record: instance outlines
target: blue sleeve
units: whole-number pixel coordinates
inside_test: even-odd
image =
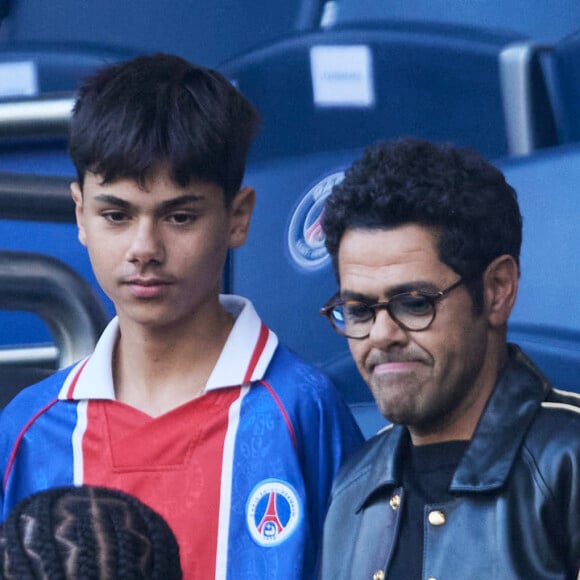
[[[67,368],[38,383],[22,390],[0,413],[0,521],[4,521],[13,505],[21,495],[26,495],[26,482],[19,480],[15,484],[12,480],[12,475],[20,457],[17,446],[23,433],[34,416],[53,401],[56,397],[68,372]],[[6,490],[7,479],[12,485],[13,497]],[[30,473],[29,469],[26,474]]]
[[[321,537],[333,481],[341,465],[348,457],[362,446],[364,438],[350,410],[331,382],[323,376],[317,376],[315,389],[318,395],[310,404],[308,409],[302,408],[299,422],[301,433],[298,444],[299,451],[309,498],[317,498],[317,506],[309,506],[308,512],[312,527]]]
[[[333,481],[341,465],[348,457],[362,446],[364,438],[350,410],[340,394],[327,377],[317,369],[290,354],[281,353],[278,359],[278,369],[283,370],[284,380],[284,387],[279,394],[291,416],[291,422],[295,431],[296,443],[305,489],[307,504],[305,512],[316,548],[315,553],[318,554]],[[312,563],[311,569],[316,568],[316,563]]]

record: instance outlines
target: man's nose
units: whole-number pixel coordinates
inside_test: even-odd
[[[384,349],[394,343],[402,344],[408,341],[408,334],[392,317],[386,308],[381,308],[376,310],[374,322],[370,330],[368,339],[373,347],[380,349]]]

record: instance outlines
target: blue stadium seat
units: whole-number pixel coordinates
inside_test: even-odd
[[[405,22],[413,21],[434,22],[476,26],[494,30],[501,30],[511,33],[519,33],[529,37],[540,43],[552,44],[577,29],[580,22],[580,4],[575,0],[442,0],[367,0],[332,0],[326,3],[325,25],[358,23],[365,21],[395,20]]]
[[[1,37],[10,48],[32,43],[65,45],[80,51],[95,45],[146,53],[161,51],[177,54],[197,63],[212,67],[257,43],[269,41],[295,28],[302,6],[302,0],[293,0],[275,3],[265,0],[242,2],[231,0],[216,0],[204,2],[193,2],[189,0],[172,0],[168,2],[156,0],[102,0],[94,1],[72,0],[13,0],[10,4],[10,11],[4,22]]]
[[[93,47],[80,50],[59,44],[41,45],[37,44],[8,48],[0,46],[0,171],[11,171],[28,174],[73,175],[72,167],[67,155],[68,124],[74,99],[74,94],[83,79],[105,64],[127,60],[135,53],[103,47]]]
[[[550,76],[552,92],[552,99],[559,138],[562,143],[580,142],[580,29],[573,34],[556,44],[551,54],[551,63]],[[580,18],[576,22],[576,26],[580,28]]]
[[[273,157],[359,147],[378,139],[412,135],[436,141],[450,141],[475,147],[491,158],[514,153],[525,153],[555,143],[555,133],[539,63],[526,38],[518,34],[494,33],[480,29],[440,24],[382,23],[370,24],[290,36],[241,56],[223,65],[221,69],[257,107],[263,117],[263,127],[250,154],[254,161]],[[531,124],[526,147],[514,151],[510,148],[507,115],[520,105],[534,112],[517,117]],[[515,79],[533,81],[533,87],[519,86],[509,89],[511,65],[503,70],[503,53],[513,54],[514,45],[524,47],[526,74]],[[522,95],[534,103],[519,103]]]
[[[522,249],[520,290],[518,300],[512,316],[512,323],[515,328],[525,324],[530,338],[538,335],[539,329],[546,329],[545,342],[550,343],[553,332],[572,333],[580,331],[580,234],[579,226],[580,200],[577,187],[580,182],[580,145],[564,145],[524,158],[499,161],[497,164],[517,191],[524,221],[524,240]],[[576,364],[580,365],[580,343],[570,350],[576,350]],[[580,382],[580,366],[576,366],[576,377]],[[571,341],[569,336],[563,343]]]
[[[57,44],[37,44],[35,45],[20,45],[16,48],[0,47],[0,98],[33,97],[55,93],[64,93],[76,91],[82,79],[94,73],[96,69],[108,63],[126,60],[135,54],[128,51],[114,50],[104,47],[100,48],[94,47],[80,50],[76,48]],[[14,65],[20,67],[19,74],[27,77],[19,83],[14,82]],[[16,87],[13,92],[9,92],[12,86]],[[9,72],[7,67],[13,67]]]
[[[520,345],[557,388],[580,392],[580,239],[580,197],[577,192],[580,175],[580,145],[564,145],[523,158],[500,161],[496,164],[504,172],[509,183],[516,189],[523,217],[524,235],[521,257],[521,275],[518,299],[510,320],[509,339]]]
[[[5,18],[8,13],[10,6],[11,0],[0,0],[0,26],[2,21]]]

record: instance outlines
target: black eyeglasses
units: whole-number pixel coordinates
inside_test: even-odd
[[[359,300],[343,300],[337,295],[333,296],[319,312],[327,317],[335,331],[348,338],[355,339],[363,339],[368,337],[376,318],[377,310],[385,309],[393,320],[402,328],[409,331],[422,331],[427,329],[435,319],[437,302],[453,290],[464,283],[463,277],[448,288],[435,293],[431,293],[414,290],[392,296],[389,300],[370,304]]]

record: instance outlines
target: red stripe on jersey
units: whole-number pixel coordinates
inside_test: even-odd
[[[117,488],[134,495],[160,513],[169,523],[179,541],[184,578],[214,578],[219,522],[219,511],[222,477],[231,477],[231,473],[222,475],[225,439],[229,423],[229,408],[239,398],[241,387],[232,387],[212,391],[157,418],[151,417],[127,405],[113,401],[90,401],[87,411],[87,426],[83,439],[83,483]]]
[[[67,400],[73,400],[74,390],[81,374],[89,360],[88,357],[82,364],[76,374],[72,380],[66,395]]]
[[[21,442],[26,432],[37,419],[40,416],[48,410],[59,401],[55,399],[49,403],[35,414],[32,417],[26,424],[18,435],[10,455],[7,465],[6,471],[3,482],[3,487],[5,490],[15,459],[15,457]]]
[[[274,390],[266,381],[262,380],[261,382],[266,388],[276,403],[283,417],[288,429],[294,448],[297,449],[297,441],[294,429],[288,414],[284,406],[280,400],[278,396]]]
[[[243,380],[243,384],[247,384],[250,380],[266,346],[269,334],[269,330],[263,322],[261,325],[259,336],[247,370]]]

